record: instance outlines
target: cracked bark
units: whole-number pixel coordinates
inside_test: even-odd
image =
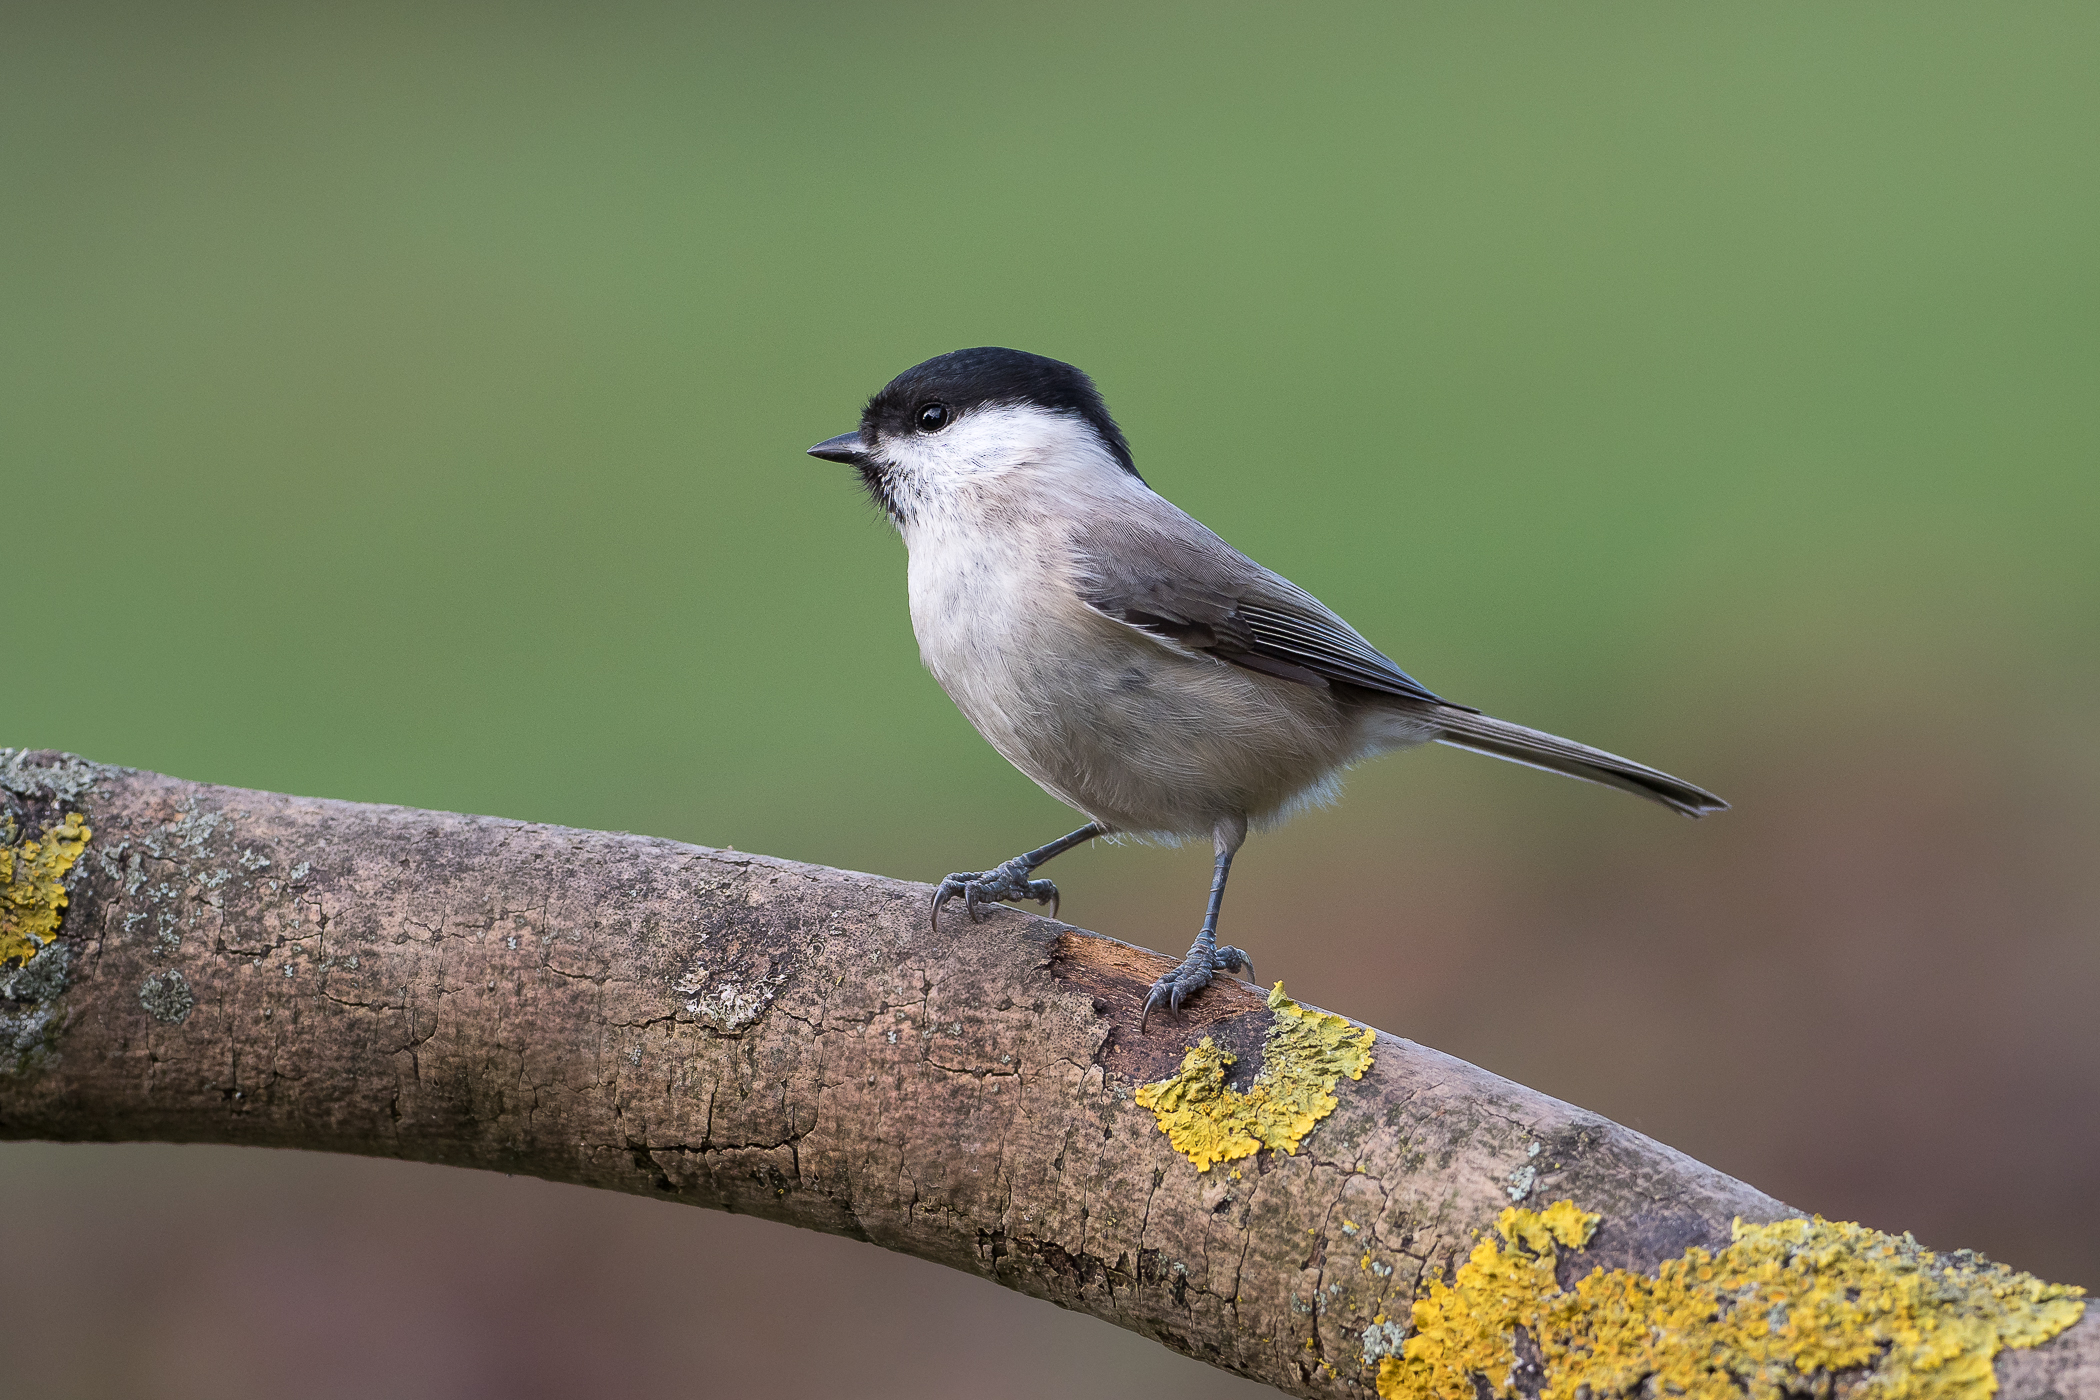
[[[762,1216],[924,1257],[1135,1330],[1188,1355],[1301,1395],[1369,1394],[1362,1333],[1379,1313],[1404,1322],[1417,1282],[1450,1273],[1535,1167],[1528,1205],[1569,1196],[1605,1218],[1589,1248],[1562,1261],[1564,1283],[1598,1265],[1648,1271],[1692,1245],[1724,1246],[1733,1216],[1761,1222],[1793,1214],[1784,1204],[1627,1129],[1411,1042],[1380,1034],[1373,1067],[1291,1157],[1266,1153],[1199,1175],[1130,1099],[1134,1085],[1172,1073],[1187,1045],[1207,1033],[1239,1054],[1235,1084],[1257,1072],[1269,1013],[1259,992],[1227,979],[1143,1038],[1134,1032],[1146,987],[1173,959],[1008,908],[928,930],[927,886],[643,837],[228,789],[42,754],[0,755],[0,803],[32,834],[64,811],[80,811],[95,834],[70,877],[45,1014],[2,997],[13,1039],[0,1038],[0,1138],[219,1142],[350,1152],[520,1173]],[[2100,1395],[2100,1318],[2092,1315],[2042,1348],[1998,1356],[2002,1393],[2013,1398]]]

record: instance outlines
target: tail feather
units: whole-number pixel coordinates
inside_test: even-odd
[[[1437,741],[1458,748],[1628,791],[1695,818],[1727,809],[1729,804],[1714,794],[1655,769],[1573,741],[1478,714],[1444,706],[1433,711]]]

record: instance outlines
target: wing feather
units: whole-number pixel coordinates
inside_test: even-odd
[[[1080,597],[1097,612],[1174,648],[1313,687],[1343,684],[1437,707],[1425,716],[1446,744],[1634,792],[1692,817],[1727,808],[1727,803],[1701,788],[1619,756],[1482,715],[1476,710],[1439,699],[1400,668],[1312,595],[1249,559],[1161,498],[1124,516],[1105,518],[1080,527],[1073,536]]]
[[[1082,598],[1093,610],[1180,649],[1307,685],[1339,683],[1427,703],[1448,704],[1412,678],[1315,597],[1243,555],[1171,505],[1172,516],[1119,519],[1083,527],[1073,539]]]

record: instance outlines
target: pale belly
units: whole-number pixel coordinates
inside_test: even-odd
[[[1320,792],[1332,772],[1359,749],[1357,724],[1328,691],[1271,678],[1204,657],[1187,657],[1089,609],[1050,571],[1019,568],[1008,558],[950,558],[943,569],[925,567],[915,553],[911,573],[912,616],[923,660],[964,714],[1000,753],[1047,791],[1113,830],[1162,838],[1208,835],[1219,822],[1271,818]]]

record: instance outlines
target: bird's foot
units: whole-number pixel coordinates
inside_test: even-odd
[[[1178,966],[1157,980],[1150,989],[1140,1019],[1139,1033],[1143,1033],[1149,1016],[1154,1009],[1163,1005],[1171,1012],[1178,1012],[1184,1002],[1210,984],[1216,972],[1243,973],[1250,982],[1254,975],[1252,963],[1243,951],[1231,946],[1213,947],[1206,939],[1200,939]]]
[[[1049,917],[1056,917],[1060,896],[1055,885],[1047,879],[1029,879],[1032,867],[1017,857],[989,871],[970,873],[952,873],[941,881],[932,898],[930,918],[937,932],[940,907],[958,895],[963,897],[967,914],[974,923],[979,917],[977,909],[979,903],[1030,900],[1049,905]]]

